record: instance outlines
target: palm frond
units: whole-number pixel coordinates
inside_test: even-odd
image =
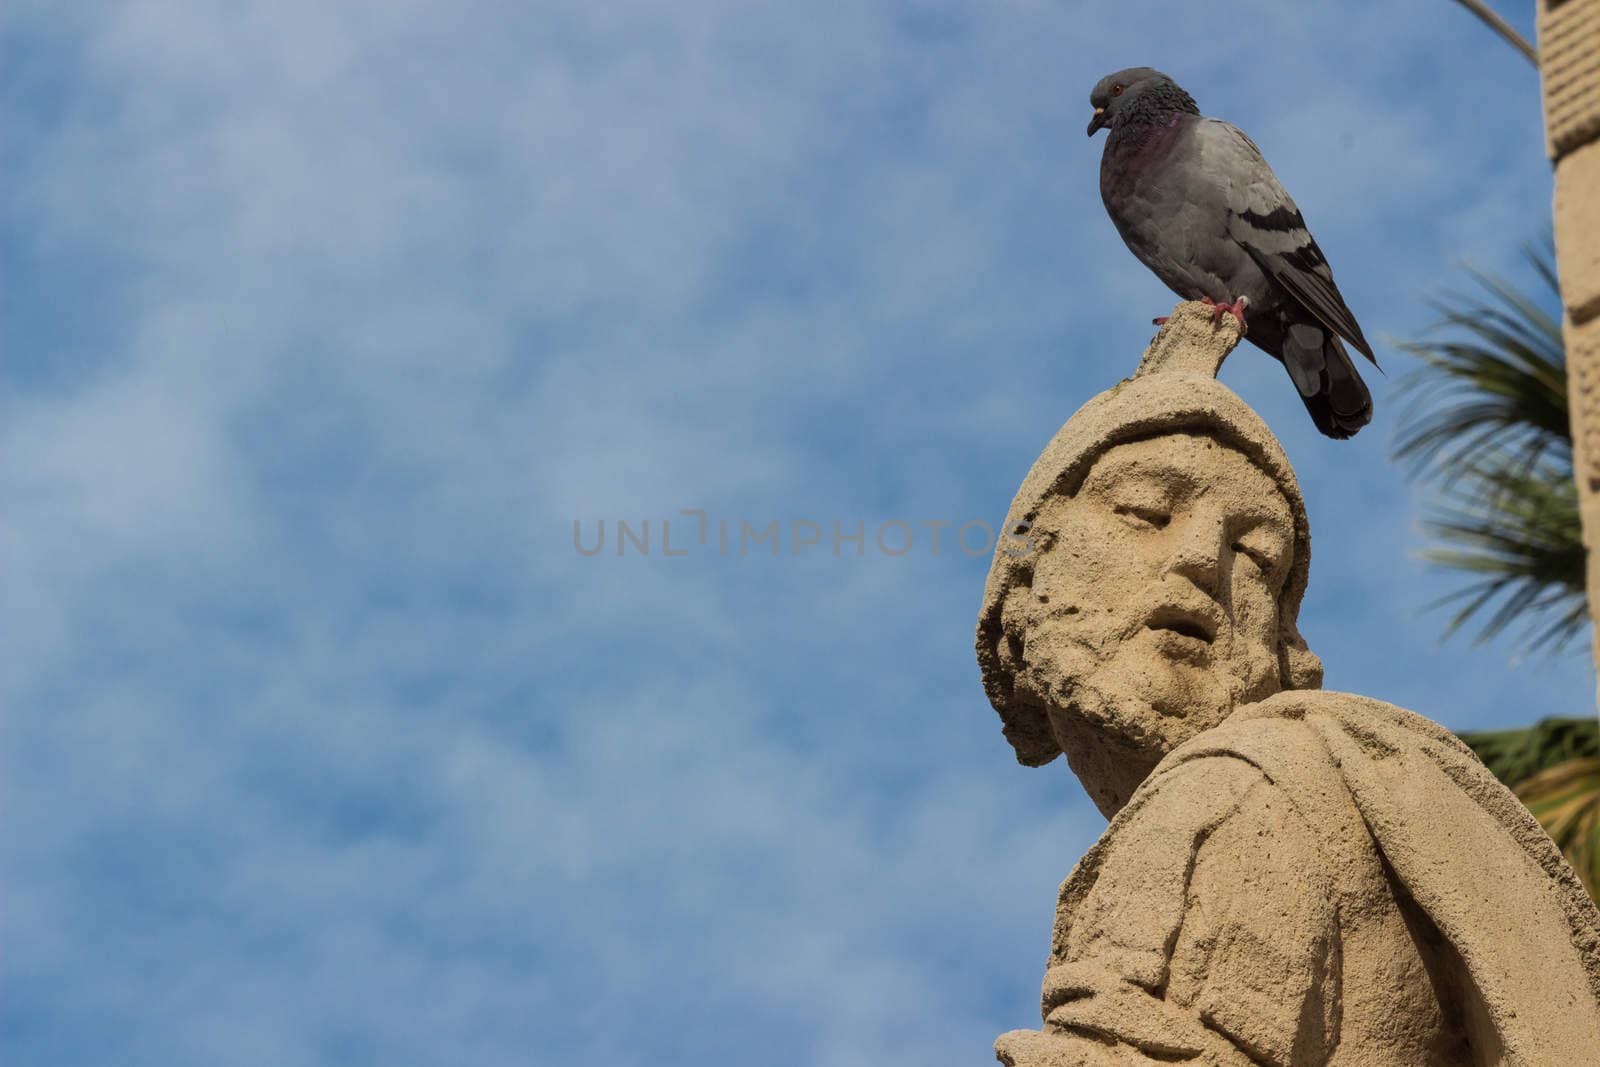
[[[1532,726],[1505,730],[1462,732],[1459,736],[1499,780],[1511,787],[1554,765],[1579,757],[1600,757],[1600,722],[1593,715],[1580,718],[1546,718]]]
[[[1454,607],[1445,631],[1448,636],[1476,619],[1481,642],[1497,636],[1516,623],[1524,623],[1523,645],[1557,652],[1581,632],[1587,620],[1585,562],[1572,460],[1564,347],[1559,320],[1547,305],[1560,306],[1551,245],[1525,249],[1549,296],[1546,304],[1491,275],[1469,270],[1478,292],[1449,294],[1435,305],[1442,319],[1427,338],[1400,345],[1424,364],[1400,383],[1407,400],[1392,455],[1420,481],[1434,485],[1436,494],[1423,527],[1434,542],[1423,554],[1425,559],[1468,576],[1464,585],[1431,605]]]
[[[1401,381],[1399,393],[1407,399],[1392,455],[1422,480],[1449,479],[1452,471],[1481,462],[1486,450],[1506,451],[1531,462],[1550,454],[1570,459],[1571,443],[1563,340],[1559,318],[1502,279],[1471,269],[1466,272],[1477,284],[1480,294],[1449,293],[1432,304],[1442,317],[1425,338],[1400,344],[1399,348],[1421,359],[1424,366]],[[1548,292],[1551,306],[1560,306],[1549,246],[1526,250]]]
[[[1576,718],[1547,718],[1531,727],[1510,730],[1467,732],[1459,735],[1500,781],[1512,788],[1559,847],[1592,896],[1600,892],[1600,722],[1593,717]]]
[[[1572,759],[1548,768],[1520,783],[1513,790],[1553,839],[1593,897],[1600,886],[1600,757],[1590,756]]]
[[[1586,618],[1586,553],[1581,538],[1577,491],[1568,466],[1545,461],[1527,470],[1521,460],[1499,456],[1489,468],[1468,467],[1441,491],[1423,527],[1435,542],[1422,557],[1470,577],[1460,588],[1434,602],[1433,607],[1456,605],[1456,611],[1445,627],[1447,637],[1481,614],[1480,642],[1492,639],[1516,622],[1525,622],[1524,645],[1558,652],[1582,631]]]

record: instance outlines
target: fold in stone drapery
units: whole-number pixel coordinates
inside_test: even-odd
[[[1567,1062],[1572,1049],[1600,1049],[1600,927],[1557,851],[1523,808],[1452,735],[1420,716],[1380,702],[1341,693],[1296,691],[1245,708],[1165,759],[1064,883],[1043,999],[1045,1030],[1004,1034],[995,1047],[1004,1063],[1029,1065],[1187,1062],[1226,1065],[1489,1063],[1541,1065]],[[1388,990],[1382,967],[1367,996],[1342,971],[1361,965],[1363,920],[1379,934],[1365,944],[1407,941],[1397,913],[1383,929],[1370,926],[1375,886],[1394,908],[1415,906],[1449,946],[1430,965],[1460,972],[1411,983],[1410,1005],[1400,971]],[[1384,1030],[1422,1020],[1440,1031],[1471,1033],[1472,1052],[1439,1043],[1412,1047]],[[1441,1009],[1426,1000],[1453,989],[1471,1002]]]

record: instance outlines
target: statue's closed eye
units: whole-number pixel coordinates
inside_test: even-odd
[[[1253,562],[1262,572],[1275,575],[1281,570],[1288,551],[1287,538],[1274,532],[1272,526],[1259,526],[1234,540],[1231,545],[1233,552]]]
[[[1128,504],[1121,504],[1114,507],[1114,513],[1128,521],[1131,525],[1156,529],[1163,529],[1170,523],[1171,517],[1170,512],[1163,508]]]
[[[1270,561],[1265,553],[1253,549],[1243,541],[1235,541],[1231,547],[1236,554],[1242,555],[1251,560],[1263,570],[1270,569]]]

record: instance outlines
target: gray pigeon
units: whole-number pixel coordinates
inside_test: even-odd
[[[1349,438],[1372,419],[1371,396],[1341,342],[1341,336],[1376,365],[1374,354],[1336,286],[1327,263],[1295,205],[1249,137],[1227,122],[1201,116],[1193,98],[1166,75],[1147,66],[1119,71],[1100,80],[1089,95],[1094,112],[1087,134],[1110,127],[1101,163],[1100,190],[1109,215],[1130,250],[1179,296],[1214,305],[1217,317],[1230,312],[1246,325],[1248,339],[1284,364],[1319,431],[1332,438]]]

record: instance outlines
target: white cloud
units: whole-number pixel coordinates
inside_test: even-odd
[[[969,643],[983,566],[964,557],[582,560],[569,547],[571,519],[657,518],[696,505],[737,520],[997,520],[1027,463],[1069,410],[1127,370],[1170,298],[1121,248],[1095,196],[1099,144],[1082,137],[1085,92],[1100,73],[1152,51],[1214,109],[1253,130],[1306,209],[1373,332],[1412,329],[1441,254],[1515,241],[1521,202],[1544,203],[1542,160],[1508,164],[1496,143],[1538,150],[1517,96],[1410,81],[1403,102],[1379,93],[1425,50],[1405,29],[1330,46],[1346,14],[1253,4],[1248,37],[1189,9],[1105,12],[1074,5],[768,6],[221,5],[167,2],[13,13],[11,34],[48,42],[63,76],[35,66],[3,118],[28,139],[8,187],[40,306],[8,343],[52,374],[6,378],[0,442],[7,661],[6,777],[16,830],[8,838],[8,1017],[25,1057],[66,1063],[92,1043],[120,1049],[120,1063],[523,1062],[531,1049],[619,1061],[706,1060],[760,1037],[776,1062],[969,1061],[1001,1030],[1030,1022],[1055,885],[1100,826],[1064,769],[1015,770],[978,686]],[[1227,376],[1281,428],[1312,498],[1318,557],[1307,627],[1340,684],[1420,703],[1431,685],[1452,724],[1506,722],[1589,699],[1582,667],[1514,677],[1405,618],[1431,587],[1395,543],[1411,513],[1376,426],[1348,447],[1316,439],[1277,367],[1244,350]],[[80,327],[104,347],[74,364],[51,347]],[[1466,78],[1477,60],[1443,58],[1437,77]],[[1313,90],[1283,109],[1283,85]]]

